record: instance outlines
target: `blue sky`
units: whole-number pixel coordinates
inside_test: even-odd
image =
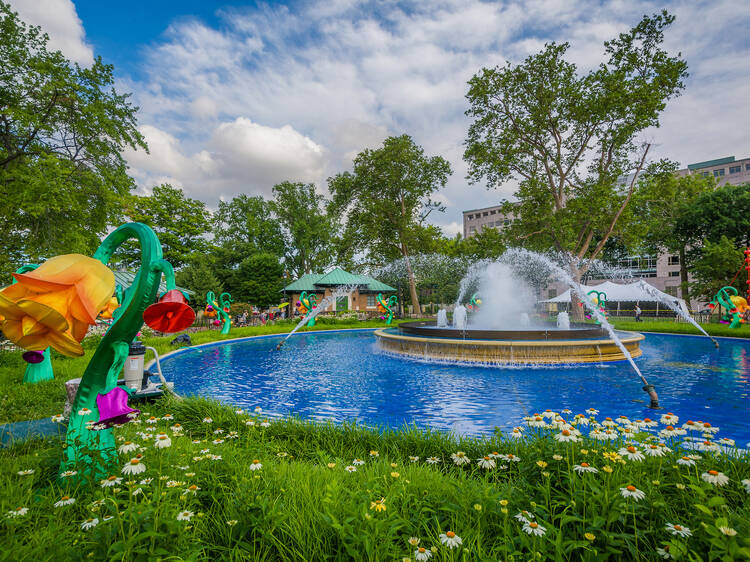
[[[493,204],[513,193],[513,183],[490,193],[480,185],[468,186],[462,154],[468,123],[465,113],[466,81],[482,67],[522,60],[550,40],[571,42],[570,57],[584,71],[600,62],[603,42],[635,24],[643,14],[667,8],[678,17],[667,37],[667,46],[687,58],[690,73],[685,94],[670,103],[661,120],[661,127],[644,133],[639,139],[653,143],[653,157],[668,157],[684,164],[725,156],[750,157],[750,113],[746,107],[750,94],[750,3],[718,0],[712,2],[627,0],[530,0],[523,2],[468,0],[395,1],[311,0],[292,2],[155,1],[9,0],[23,19],[47,29],[53,45],[72,59],[87,64],[95,53],[114,65],[119,89],[130,92],[140,109],[139,125],[149,144],[151,153],[128,152],[127,159],[142,191],[166,180],[212,206],[239,193],[268,195],[274,183],[287,179],[314,182],[324,191],[326,177],[349,168],[353,157],[364,148],[378,146],[387,135],[408,133],[431,154],[439,154],[450,160],[455,173],[439,196],[449,209],[433,219],[448,233],[458,232],[462,210]]]

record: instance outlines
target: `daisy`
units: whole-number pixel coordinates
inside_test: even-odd
[[[6,511],[6,516],[7,518],[11,518],[20,517],[26,515],[28,512],[28,508],[24,507],[19,507],[15,509],[7,512]]]
[[[76,501],[75,498],[71,498],[70,496],[62,496],[61,499],[54,504],[54,507],[57,508],[68,505],[72,505]]]
[[[200,488],[199,486],[193,484],[186,488],[187,489],[183,492],[183,496],[191,492],[194,496]]]
[[[173,424],[175,425],[170,426],[170,430],[174,433],[179,433],[183,431],[183,427],[179,423]]]
[[[682,526],[678,524],[667,523],[665,527],[667,531],[674,535],[678,535],[682,537],[689,537],[693,534],[689,528]]]
[[[662,415],[660,420],[662,424],[667,425],[672,425],[678,423],[679,419],[679,417],[670,412],[667,413],[663,415]]]
[[[134,474],[138,474],[146,471],[146,468],[144,464],[142,464],[141,459],[137,458],[133,458],[123,467],[121,473],[129,475]]]
[[[664,559],[672,559],[673,557],[669,552],[669,545],[665,545],[664,548],[657,547],[656,550],[657,554],[658,554]]]
[[[184,483],[179,481],[174,480],[170,480],[166,482],[166,487],[171,488],[180,487],[185,484]]]
[[[19,471],[16,473],[20,476],[25,476],[29,475],[34,474],[35,470],[33,469],[25,469],[20,471]]]
[[[327,464],[327,467],[331,469],[334,468],[335,468],[336,464],[335,462],[331,462]]]
[[[743,479],[741,482],[743,486],[744,486],[747,493],[750,494],[750,479]]]
[[[598,469],[589,465],[589,464],[584,462],[579,465],[574,465],[574,470],[580,474],[588,472],[593,473],[598,473]]]
[[[658,422],[647,417],[640,424],[644,427],[656,427],[658,424]]]
[[[558,454],[555,454],[552,456],[553,460],[558,461],[562,460],[563,458],[562,456]]]
[[[658,445],[651,444],[646,447],[643,452],[645,455],[654,457],[659,456],[659,457],[664,456],[669,449],[665,447],[662,447]]]
[[[109,477],[100,481],[100,486],[103,488],[108,487],[112,487],[120,485],[122,481],[122,478],[115,476],[109,476]]]
[[[170,413],[163,415],[161,419],[164,420],[169,421],[174,419],[172,414],[168,414]]]
[[[165,448],[170,447],[172,443],[170,437],[165,433],[161,433],[157,435],[154,443],[154,447],[159,448]]]
[[[451,457],[456,465],[468,464],[471,462],[464,452],[460,451],[456,451],[458,452],[452,454]]]
[[[546,423],[543,417],[539,416],[535,416],[534,418],[526,422],[529,427],[546,427]]]
[[[254,408],[254,412],[259,413],[263,412],[262,411],[262,408],[259,406],[258,406]]]
[[[259,470],[263,467],[262,466],[261,462],[257,459],[256,459],[251,462],[249,469],[253,471]]]
[[[645,498],[645,492],[638,490],[634,485],[629,485],[620,489],[621,495],[625,498],[632,498],[636,501],[639,501]]]
[[[478,467],[485,469],[490,469],[495,468],[496,464],[495,460],[488,456],[484,456],[478,460]]]
[[[213,422],[213,419],[209,417],[205,417],[202,419],[202,423],[204,423],[209,424]]]
[[[147,424],[156,424],[159,420],[160,419],[154,416],[152,416],[145,420]]]
[[[519,462],[521,461],[520,457],[516,456],[511,453],[509,453],[501,457],[505,459],[504,460],[512,462]]]
[[[723,534],[727,536],[735,536],[737,533],[737,531],[730,527],[722,526],[718,528],[722,533]]]
[[[676,461],[678,465],[689,466],[695,466],[695,461],[687,456],[683,456]]]
[[[509,436],[514,439],[519,439],[523,437],[522,429],[519,427],[514,427]]]
[[[420,561],[425,561],[430,559],[433,555],[432,551],[423,547],[418,547],[415,551],[414,555],[416,560],[422,562]]]
[[[513,517],[520,522],[524,523],[529,521],[535,519],[535,516],[531,513],[525,510],[522,510]]]
[[[571,410],[567,408],[561,410],[561,413],[564,414],[568,415],[572,413],[572,410]]]
[[[141,485],[148,485],[153,482],[153,478],[144,478],[146,479],[142,479],[139,483]]]
[[[426,461],[427,464],[436,464],[442,461],[437,457],[432,456],[427,458]]]
[[[718,487],[726,485],[729,481],[728,477],[722,473],[715,470],[708,470],[710,471],[701,474],[701,478],[706,482]]]
[[[224,442],[224,439],[220,439],[220,438],[218,439],[214,439],[212,442],[212,444],[216,445],[221,444]]]
[[[123,454],[128,454],[137,450],[138,446],[136,443],[129,441],[125,441],[118,449],[118,453]]]
[[[626,425],[630,424],[630,419],[625,416],[620,416],[615,419],[615,422],[622,425]]]
[[[587,425],[591,422],[590,421],[587,417],[582,414],[576,414],[574,418],[573,423],[577,425]]]
[[[409,456],[409,458],[410,462],[415,463],[413,462],[418,462],[420,457],[418,456]]]
[[[721,452],[721,447],[717,444],[709,440],[704,441],[699,443],[695,447],[700,451],[709,452]]]
[[[735,440],[729,438],[723,437],[718,439],[718,443],[724,446],[728,446],[733,447],[735,446]]]
[[[669,425],[664,429],[658,432],[658,436],[664,438],[668,438],[681,435],[684,435],[688,432],[685,430],[680,428],[676,428],[670,425]]]
[[[210,454],[206,457],[213,461],[222,460],[222,457],[223,456],[219,455]]]
[[[555,439],[560,442],[576,442],[580,440],[574,433],[567,429],[563,429],[562,431],[554,436]]]
[[[645,458],[644,454],[635,447],[631,445],[632,446],[625,447],[618,450],[618,454],[621,455],[631,461],[643,461]]]
[[[268,420],[264,420],[264,421],[260,423],[260,426],[264,428],[270,427],[271,424],[270,423]]]
[[[132,492],[133,497],[134,496],[141,495],[143,494],[143,489],[139,487],[140,488],[138,488]]]
[[[557,413],[556,413],[549,409],[547,409],[540,415],[543,417],[554,419],[557,417]]]
[[[537,523],[533,521],[527,521],[523,526],[523,530],[528,534],[533,534],[537,536],[543,536],[547,530],[541,526]]]
[[[245,420],[245,425],[250,427],[255,426],[255,421],[253,420],[247,420],[246,422]]]
[[[493,459],[498,459],[503,457],[505,455],[501,455],[499,452],[495,451],[494,451],[490,453],[489,452],[488,456]]]
[[[370,452],[369,450],[369,455],[372,457],[379,457],[379,452],[375,450],[371,450]]]
[[[608,427],[614,427],[617,425],[610,417],[606,417],[602,423],[603,426]]]
[[[51,417],[51,421],[55,423],[59,423],[63,422],[65,418],[64,417],[62,414],[56,414]]]
[[[93,411],[88,408],[82,408],[78,411],[78,415],[81,416],[86,416],[92,413],[92,412]]]
[[[421,541],[422,540],[417,537],[410,537],[407,542],[412,546],[417,546]]]
[[[452,531],[448,531],[445,533],[440,533],[440,539],[441,543],[451,549],[458,546],[462,545],[462,539]]]
[[[90,518],[81,523],[81,529],[86,530],[87,530],[91,529],[99,524],[99,520],[96,518]]]
[[[357,470],[356,466],[348,465],[350,466],[345,467],[345,470],[351,473],[356,472]]]
[[[231,527],[235,526],[238,522],[238,520],[229,520],[225,523],[230,527]]]
[[[231,431],[227,434],[227,438],[230,439],[236,439],[240,436],[239,435],[236,431]]]
[[[365,463],[365,461],[355,458],[352,462],[353,465],[356,466],[364,465]]]
[[[380,498],[382,499],[372,501],[370,505],[370,509],[375,511],[377,512],[381,512],[386,511],[387,508],[385,502],[385,498]]]
[[[599,412],[598,410],[593,408],[590,408],[586,410],[584,412],[590,416],[594,416],[599,414]]]
[[[687,420],[682,426],[682,428],[687,430],[690,431],[698,431],[702,429],[702,424],[699,425],[698,423],[694,422],[691,420]]]
[[[712,426],[710,423],[703,423],[702,431],[705,433],[710,433],[714,434],[718,432],[720,428]]]
[[[194,514],[193,512],[185,510],[178,513],[176,517],[177,521],[190,521]]]

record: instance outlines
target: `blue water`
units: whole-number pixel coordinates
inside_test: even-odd
[[[430,363],[387,355],[378,349],[372,331],[295,334],[279,352],[274,349],[284,336],[253,339],[186,350],[163,360],[162,367],[167,380],[174,381],[177,393],[209,396],[233,405],[251,409],[259,405],[268,415],[295,415],[313,419],[354,420],[369,424],[396,427],[413,424],[469,435],[489,434],[495,426],[507,430],[520,423],[522,417],[548,408],[557,411],[567,407],[577,414],[592,406],[600,410],[600,416],[658,417],[661,412],[647,409],[647,394],[641,390],[642,384],[627,363],[557,367],[488,367]],[[750,441],[750,341],[723,339],[719,350],[705,337],[647,334],[641,345],[644,353],[636,362],[650,383],[655,385],[664,409],[680,416],[680,424],[689,419],[706,421],[721,428],[719,436],[734,438],[741,446]]]

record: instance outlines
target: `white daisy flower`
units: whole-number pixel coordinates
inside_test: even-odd
[[[573,432],[568,429],[564,429],[553,437],[560,442],[576,442],[580,441],[579,437]]]
[[[254,408],[254,412],[256,413],[260,413],[262,412],[262,408],[259,406],[258,406]]]
[[[514,518],[520,522],[524,523],[532,520],[536,517],[531,513],[525,510],[523,510],[514,515]]]
[[[536,416],[531,419],[527,421],[527,426],[532,427],[543,428],[547,426],[547,424],[544,418],[540,416]]]
[[[598,469],[589,465],[589,464],[584,462],[579,465],[574,465],[574,469],[577,473],[581,474],[586,473],[598,473]]]
[[[645,498],[645,492],[638,489],[633,485],[629,485],[625,487],[619,489],[621,494],[624,498],[632,498],[636,501],[639,501]]]
[[[118,449],[118,453],[123,454],[128,454],[137,450],[139,446],[135,443],[130,441],[125,441]]]
[[[61,499],[54,504],[54,507],[57,508],[64,506],[71,505],[76,502],[75,498],[71,498],[70,496],[62,496]]]
[[[6,518],[14,518],[24,516],[29,512],[28,508],[24,507],[19,507],[15,509],[7,512],[6,513]]]
[[[462,539],[452,531],[447,531],[446,533],[442,533],[439,535],[441,543],[447,547],[452,549],[461,545],[462,543]]]
[[[426,459],[426,463],[429,464],[436,464],[442,461],[441,460],[441,459],[437,457],[431,456]]]
[[[656,457],[660,457],[665,455],[670,449],[666,447],[663,447],[658,445],[650,444],[644,448],[643,453],[648,456]]]
[[[730,527],[725,526],[721,526],[717,528],[725,535],[728,536],[736,536],[737,532],[736,530]]]
[[[20,476],[25,476],[34,474],[35,470],[33,469],[26,469],[19,471],[16,473]]]
[[[140,487],[138,488],[132,492],[132,495],[135,496],[139,495],[143,495],[143,489]]]
[[[750,479],[743,479],[741,482],[745,489],[748,494],[750,494]]]
[[[734,447],[736,443],[735,440],[729,438],[723,437],[717,440],[719,444],[723,445],[724,446]]]
[[[615,427],[617,424],[613,421],[611,417],[606,417],[601,423],[602,426],[609,427]]]
[[[407,542],[412,546],[417,546],[421,541],[422,540],[417,537],[410,537]]]
[[[202,423],[204,423],[209,424],[213,422],[213,419],[209,417],[205,417],[202,419]]]
[[[212,444],[217,445],[224,443],[224,439],[214,439],[212,442]]]
[[[174,480],[171,480],[167,481],[166,486],[168,488],[173,488],[180,487],[186,483]]]
[[[564,414],[568,415],[572,413],[572,410],[571,410],[567,408],[561,410],[561,413]]]
[[[170,421],[174,419],[173,415],[168,413],[164,415],[163,415],[161,419],[166,421]]]
[[[211,454],[206,457],[213,461],[222,460],[222,456],[221,455],[217,455]]]
[[[658,426],[658,422],[649,418],[644,418],[640,424],[644,427],[654,427]]]
[[[148,424],[156,424],[159,420],[159,418],[154,416],[152,416],[147,419],[144,421]]]
[[[351,473],[354,472],[358,471],[357,470],[356,466],[355,466],[350,465],[345,467],[345,470]]]
[[[683,456],[676,460],[678,465],[689,466],[695,466],[695,461],[687,456]]]
[[[418,456],[409,456],[409,458],[410,462],[414,463],[419,461],[420,457]]]
[[[56,414],[51,417],[51,421],[55,423],[59,423],[63,422],[65,418],[64,417],[62,414]]]
[[[599,410],[598,410],[594,408],[590,408],[586,410],[584,412],[590,416],[594,416],[599,414]]]
[[[719,428],[713,426],[709,423],[702,423],[703,427],[700,429],[705,433],[709,433],[714,434],[719,432]]]
[[[495,468],[496,464],[495,460],[488,456],[484,456],[478,460],[478,466],[483,469],[491,469]]]
[[[574,418],[573,423],[576,425],[589,425],[590,421],[587,417],[582,414],[576,414]]]
[[[253,460],[249,467],[252,471],[260,470],[262,468],[262,464],[259,460],[255,459],[256,460]]]
[[[547,530],[545,528],[534,521],[528,521],[524,523],[522,530],[529,534],[533,534],[537,536],[543,536]]]
[[[656,549],[657,554],[663,558],[664,559],[673,559],[674,557],[670,554],[669,549],[669,545],[665,545],[664,548],[658,547]]]
[[[689,528],[682,526],[678,524],[667,523],[665,527],[667,531],[676,536],[678,535],[682,537],[689,537],[693,534]]]
[[[414,555],[416,560],[422,562],[430,559],[433,555],[432,551],[423,547],[418,547],[415,551]]]
[[[127,475],[138,474],[146,471],[146,468],[139,458],[133,458],[123,467],[121,472]]]
[[[634,446],[630,445],[631,446],[624,447],[618,450],[618,454],[626,458],[631,461],[643,461],[645,458],[644,454]]]
[[[360,459],[356,458],[352,461],[352,465],[357,466],[364,465],[365,463],[366,462]]]
[[[131,412],[126,415],[126,416],[128,419],[133,420],[139,416],[139,412]],[[139,424],[140,422],[142,420],[139,420]]]
[[[242,415],[244,412],[245,411],[241,408],[239,408],[235,410],[235,414],[240,415]]]
[[[196,485],[189,485],[183,493],[183,495],[188,495],[186,494],[192,493],[194,496],[200,488]]]
[[[266,420],[260,423],[260,425],[261,427],[266,428],[271,426],[269,425],[271,425],[269,421]]]
[[[631,423],[628,417],[624,416],[620,415],[622,416],[618,416],[615,420],[615,422],[621,425],[627,425]]]
[[[510,437],[514,439],[519,439],[523,438],[522,428],[518,427],[514,427],[512,431],[509,434]]]
[[[255,421],[253,420],[246,420],[245,423],[246,426],[253,426],[255,425]]]
[[[152,483],[153,482],[153,478],[144,478],[146,479],[142,479],[139,483],[141,485],[148,485]]]
[[[93,528],[99,524],[99,522],[98,518],[90,518],[81,523],[81,529],[86,530],[92,529]]]
[[[704,441],[700,442],[695,446],[699,451],[708,452],[721,452],[721,447],[717,444],[709,440]]]
[[[471,461],[466,454],[462,451],[458,451],[452,454],[451,457],[456,465],[460,466],[464,464],[469,464]]]
[[[87,416],[93,412],[88,408],[84,408],[79,409],[78,414],[80,416]]]
[[[183,427],[178,423],[175,424],[171,426],[170,425],[170,430],[174,433],[180,433],[183,431]]]
[[[554,419],[558,416],[558,414],[549,409],[547,409],[540,415],[543,417]]]
[[[718,487],[726,485],[729,481],[729,478],[721,472],[714,470],[710,470],[706,472],[701,474],[701,478],[706,482]]]
[[[505,461],[512,462],[520,462],[521,458],[511,453],[509,453],[502,456],[502,457]]]
[[[667,425],[673,425],[679,422],[679,417],[670,412],[667,413],[663,415],[662,415],[660,420],[662,424]]]
[[[121,484],[122,478],[115,476],[110,476],[100,481],[100,485],[102,488],[111,487],[117,486]]]
[[[218,428],[213,431],[214,434],[219,435],[223,434],[225,432],[224,429],[220,428]]]
[[[178,513],[176,517],[177,521],[190,521],[194,514],[192,511],[188,511],[186,510]]]

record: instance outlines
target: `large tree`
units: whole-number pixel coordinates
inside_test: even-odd
[[[113,68],[97,58],[90,68],[83,68],[67,60],[61,52],[47,50],[48,37],[40,28],[25,25],[4,1],[0,0],[0,197],[3,203],[0,213],[0,269],[4,274],[22,262],[33,261],[58,253],[93,251],[108,227],[120,219],[122,198],[135,186],[122,155],[123,148],[147,148],[143,138],[136,128],[136,108],[128,102],[128,96],[114,90]]]
[[[521,181],[516,193],[518,204],[505,210],[518,216],[508,230],[521,245],[544,250],[553,248],[568,256],[568,268],[577,282],[588,268],[590,261],[600,255],[610,236],[619,234],[627,224],[628,208],[637,184],[637,176],[647,162],[649,145],[639,146],[637,136],[647,128],[658,126],[660,114],[669,100],[681,91],[687,67],[679,54],[673,56],[662,49],[664,31],[675,18],[666,12],[642,18],[635,27],[604,44],[606,60],[590,72],[580,73],[576,66],[565,58],[569,45],[550,43],[522,63],[483,69],[470,80],[467,98],[470,104],[467,114],[473,119],[466,143],[465,158],[469,165],[469,177],[474,183],[485,179],[489,188],[496,188],[511,180]]]
[[[415,314],[421,313],[415,278],[409,258],[425,237],[425,220],[432,210],[444,211],[443,207],[433,202],[429,196],[444,186],[451,171],[450,164],[440,156],[427,157],[422,149],[407,135],[387,138],[379,149],[365,149],[355,157],[353,171],[341,173],[327,180],[332,196],[331,210],[344,224],[344,238],[351,244],[355,245],[369,265],[380,265],[390,260],[402,258],[405,262],[410,295]]]
[[[274,199],[271,203],[271,207],[282,229],[284,237],[284,264],[289,273],[295,278],[314,271],[322,271],[333,262],[333,242],[336,229],[334,222],[326,211],[327,200],[317,192],[314,184],[286,181],[273,186]]]
[[[692,204],[686,207],[677,219],[675,229],[679,235],[693,242],[697,249],[702,241],[718,242],[724,236],[735,241],[736,247],[750,246],[750,183],[738,185],[725,185],[712,191],[701,194]]]
[[[210,215],[203,201],[186,197],[183,191],[168,184],[163,184],[153,188],[152,194],[147,196],[130,196],[127,201],[124,212],[128,220],[147,224],[155,231],[161,243],[164,257],[177,270],[198,254],[205,253],[209,246],[206,236],[211,230]],[[135,245],[124,247],[121,254],[121,261],[129,267],[140,262],[140,249]]]
[[[235,274],[236,279],[235,283],[236,291],[233,295],[235,299],[262,307],[278,304],[281,298],[283,267],[276,255],[265,253],[256,253],[241,262]]]
[[[260,196],[250,196],[242,194],[237,196],[228,202],[220,201],[218,210],[215,215],[214,236],[215,243],[231,252],[235,260],[235,266],[245,258],[255,252],[270,253],[280,257],[284,255],[285,248],[283,234],[279,222],[273,215],[274,209],[272,204]]]
[[[211,264],[211,260],[204,259],[200,257],[195,257],[192,261],[180,270],[176,272],[176,281],[179,286],[189,289],[195,292],[190,304],[195,307],[203,307],[207,304],[206,299],[206,294],[211,291],[218,295],[224,291],[224,287],[214,273]]]

